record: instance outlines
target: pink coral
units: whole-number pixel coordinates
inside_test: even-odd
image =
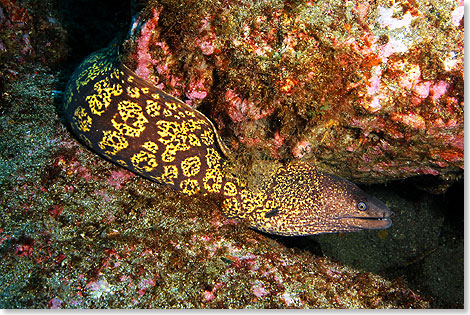
[[[22,244],[17,246],[15,252],[19,257],[30,256],[31,256],[32,252],[33,252],[33,248],[32,244]]]
[[[204,296],[204,300],[208,302],[214,299],[215,297],[214,293],[211,291],[205,290],[203,294]]]
[[[308,141],[304,140],[302,140],[294,145],[292,148],[292,155],[297,158],[299,158],[307,154],[311,151],[311,145]]]
[[[403,123],[404,124],[412,128],[417,129],[425,129],[426,125],[424,118],[416,113],[409,112],[405,114],[400,113],[396,113],[392,115],[392,120]]]
[[[199,30],[201,37],[196,38],[196,43],[200,48],[201,50],[204,55],[211,55],[215,52],[216,52],[215,44],[217,41],[217,37],[213,27],[212,27],[211,23],[210,18],[205,18],[201,20],[202,25]]]
[[[433,100],[436,101],[447,92],[449,88],[449,84],[446,82],[442,80],[439,81],[431,86],[430,89],[430,93]]]
[[[294,301],[291,295],[292,294],[290,294],[286,292],[287,293],[282,294],[281,299],[286,305],[287,306],[289,306],[294,303]]]
[[[141,32],[139,39],[137,40],[138,50],[137,58],[138,64],[137,68],[135,72],[140,76],[146,79],[149,79],[150,71],[148,67],[149,64],[155,64],[155,62],[152,58],[149,52],[149,47],[151,42],[151,38],[158,23],[159,17],[161,10],[153,9],[153,18],[149,19],[144,25]]]
[[[268,293],[265,289],[265,288],[259,285],[254,285],[252,288],[252,292],[255,296],[259,298],[264,296],[268,294]]]
[[[225,100],[228,104],[228,113],[233,122],[240,122],[245,121],[249,119],[254,120],[258,120],[263,118],[272,114],[274,110],[272,109],[261,109],[252,101],[248,99],[244,99],[232,89],[228,89],[225,94]]]
[[[107,182],[107,184],[115,188],[115,189],[119,189],[122,188],[125,183],[129,181],[129,179],[135,176],[134,174],[128,171],[119,169],[121,170],[113,171],[112,171],[109,177],[106,182]]]
[[[452,20],[452,24],[457,27],[458,26],[459,26],[462,19],[464,15],[464,6],[463,4],[459,4],[461,5],[455,9],[451,12]]]
[[[195,100],[200,100],[204,99],[207,95],[207,92],[205,84],[207,83],[205,81],[202,77],[201,79],[195,82],[190,83],[190,85],[185,95],[190,101],[190,103]]]

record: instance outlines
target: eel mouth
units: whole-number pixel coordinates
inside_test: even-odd
[[[387,217],[343,217],[339,218],[341,222],[345,224],[350,227],[358,228],[363,229],[372,229],[370,230],[379,229],[385,229],[389,228],[392,224],[390,217],[392,216]]]

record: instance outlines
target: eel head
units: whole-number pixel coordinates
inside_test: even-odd
[[[350,232],[368,229],[385,229],[391,226],[391,212],[385,204],[376,198],[367,194],[352,182],[334,175],[322,172],[307,163],[295,162],[280,167],[272,174],[263,174],[264,181],[262,187],[253,193],[245,193],[240,201],[242,205],[250,206],[243,215],[245,221],[254,228],[271,234],[288,235],[309,235],[336,232]],[[252,206],[257,202],[258,206]]]

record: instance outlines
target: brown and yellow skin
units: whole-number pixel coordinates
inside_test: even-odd
[[[273,163],[250,176],[248,182],[240,180],[229,173],[228,150],[221,140],[212,123],[202,114],[181,101],[167,94],[149,82],[139,77],[119,61],[117,50],[111,46],[87,57],[73,74],[66,89],[64,104],[65,121],[81,141],[94,151],[123,167],[159,183],[169,185],[185,194],[208,193],[220,194],[223,198],[223,212],[227,217],[242,220],[257,230],[280,235],[308,235],[324,233],[358,231],[364,229],[384,229],[391,225],[389,209],[380,201],[369,196],[352,183],[344,179],[321,172],[306,163],[294,162],[287,165],[278,165]]]

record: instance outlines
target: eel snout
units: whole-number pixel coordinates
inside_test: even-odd
[[[363,229],[385,229],[389,228],[392,224],[391,218],[393,215],[393,213],[383,202],[376,198],[371,196],[368,196],[367,200],[363,202],[366,206],[366,210],[359,215],[343,216],[339,217],[340,220],[346,224],[352,227]]]

